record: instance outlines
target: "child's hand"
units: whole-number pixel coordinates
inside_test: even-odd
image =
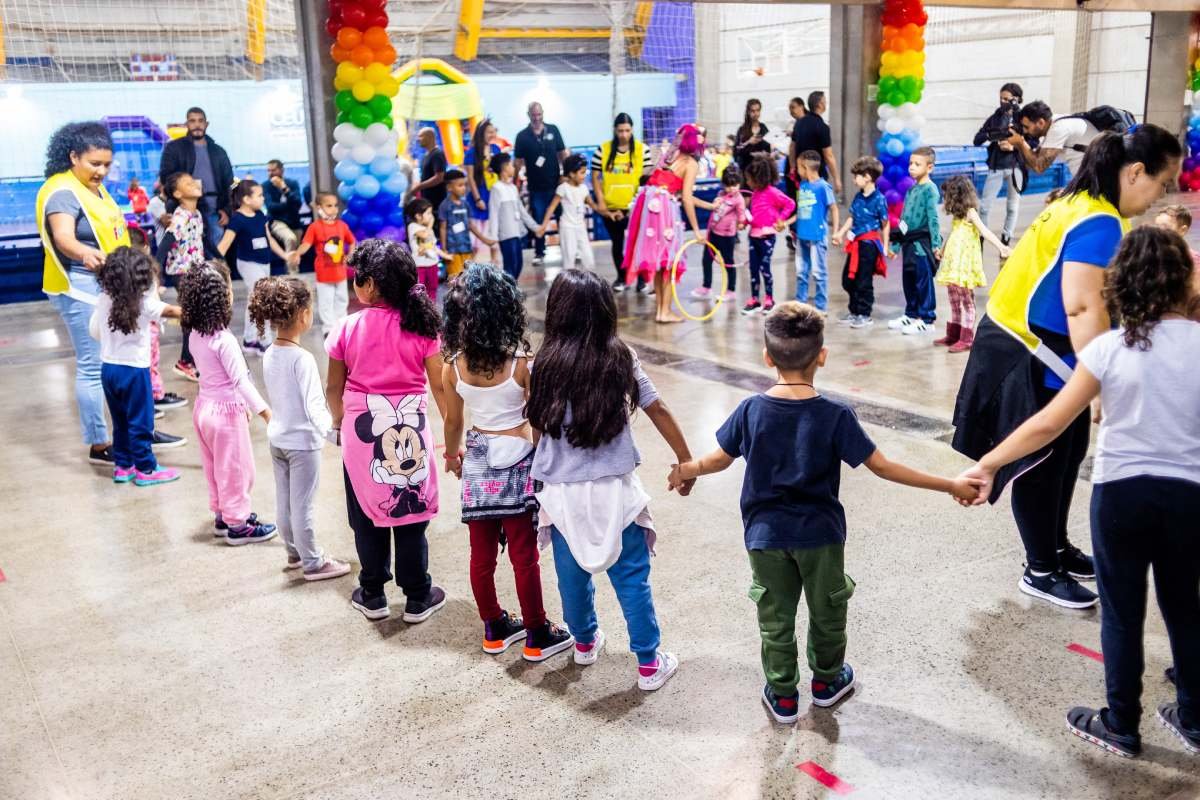
[[[837,246],[842,246],[842,237],[840,233],[835,233],[832,238],[832,243]]]
[[[984,504],[991,494],[995,475],[980,464],[976,464],[962,473],[953,482],[951,493],[960,504],[965,507]]]
[[[461,480],[462,476],[462,460],[465,453],[461,449],[457,455],[452,455],[448,453],[445,456],[445,472],[453,474]]]
[[[272,414],[269,407],[264,409],[258,414],[265,422],[269,423],[272,418]]]
[[[288,254],[287,258],[287,262],[289,266],[294,266],[298,264],[300,260],[300,256],[297,251],[293,251]]]
[[[777,232],[781,232],[787,228],[787,223],[783,220],[778,220],[774,223],[774,227]]]
[[[682,496],[688,496],[696,482],[696,478],[686,479],[683,476],[683,465],[677,464],[673,464],[668,477],[668,487],[669,491],[677,491]]]
[[[1003,259],[1008,259],[1011,255],[1012,251],[1010,247],[1002,245],[999,250],[1000,256]]]
[[[936,260],[941,260],[943,251],[942,248],[935,248],[933,252],[934,252],[934,256]]]

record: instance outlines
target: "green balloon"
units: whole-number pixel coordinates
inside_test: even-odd
[[[909,76],[901,78],[898,82],[898,89],[906,95],[911,95],[918,90],[916,78]]]
[[[887,96],[887,103],[893,106],[898,106],[903,105],[907,98],[906,98],[905,94],[897,89],[891,92]]]
[[[354,126],[365,130],[375,120],[369,109],[365,106],[360,104],[349,112],[349,120]]]
[[[390,115],[381,119],[380,122],[386,126],[389,130],[393,129],[394,123],[393,119]]]
[[[341,124],[349,121],[349,113],[345,111],[341,111],[337,114],[336,121],[337,124]]]
[[[922,97],[922,92],[918,90],[908,95],[908,101],[915,104],[920,102]]]
[[[916,79],[918,89],[922,92],[925,87],[925,79],[921,78]]]
[[[878,86],[879,95],[886,97],[896,90],[897,86],[897,80],[892,76],[886,76],[881,78],[880,78]]]
[[[367,101],[366,106],[370,110],[375,121],[382,121],[382,119],[390,116],[392,108],[392,101],[386,96],[377,94]]]
[[[356,102],[352,93],[348,90],[343,90],[336,93],[334,100],[336,108],[341,112],[347,112],[352,109]]]
[[[1200,73],[1196,73],[1198,74],[1193,77],[1191,84],[1191,88],[1195,91],[1200,91]]]

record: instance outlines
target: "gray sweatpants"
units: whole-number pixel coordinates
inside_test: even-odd
[[[270,450],[274,471],[276,490],[276,515],[277,525],[290,557],[299,557],[304,571],[308,572],[319,569],[325,562],[323,551],[316,544],[314,526],[314,500],[318,489],[321,454],[321,450],[284,450],[271,445]]]

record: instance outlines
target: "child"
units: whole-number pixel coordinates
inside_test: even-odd
[[[164,191],[173,206],[170,223],[159,247],[159,256],[169,280],[179,281],[190,269],[205,264],[205,258],[218,256],[208,234],[204,215],[197,207],[203,195],[201,182],[188,174],[180,172],[168,176],[164,183]],[[199,374],[190,351],[190,339],[188,326],[183,322],[181,354],[173,369],[175,373],[192,382],[198,382]]]
[[[422,284],[431,298],[436,298],[437,294],[440,262],[441,257],[451,257],[440,249],[434,227],[432,204],[424,198],[418,198],[411,201],[405,208],[405,215],[409,222],[407,228],[407,241],[417,269],[418,282]]]
[[[571,268],[575,266],[577,255],[585,269],[593,269],[595,265],[586,223],[586,209],[590,208],[596,213],[600,213],[585,183],[588,161],[581,155],[573,154],[564,159],[563,170],[566,180],[558,185],[543,218],[541,229],[547,228],[557,208],[562,205],[562,215],[558,222],[558,232],[562,254],[562,268]]]
[[[523,267],[522,254],[522,237],[526,228],[537,236],[544,236],[544,230],[526,211],[514,182],[515,170],[511,156],[500,152],[491,158],[490,167],[498,179],[491,189],[488,202],[487,236],[498,241],[502,259],[504,271],[518,281]]]
[[[913,335],[932,330],[936,316],[936,298],[934,290],[934,259],[941,256],[942,241],[937,210],[939,195],[937,187],[930,177],[935,166],[935,152],[930,146],[916,148],[911,155],[908,170],[910,178],[915,182],[906,194],[899,226],[899,236],[891,241],[900,244],[902,256],[902,282],[905,300],[905,313],[887,323],[890,330],[899,330],[906,335]]]
[[[128,186],[126,195],[130,203],[132,211],[140,220],[144,220],[144,216],[148,211],[149,199],[146,190],[141,186],[138,177],[131,177]]]
[[[356,297],[366,307],[340,321],[325,342],[329,357],[326,396],[342,448],[347,511],[362,569],[350,603],[369,620],[382,620],[391,615],[384,589],[392,575],[389,570],[390,541],[395,540],[396,581],[407,597],[403,618],[408,623],[422,623],[445,605],[446,594],[429,577],[426,528],[439,509],[432,426],[428,416],[427,395],[431,390],[440,415],[445,418],[438,337],[439,315],[424,286],[418,282],[414,259],[402,245],[376,238],[363,243],[351,256]]]
[[[971,350],[974,337],[975,315],[974,288],[987,285],[982,263],[981,237],[997,248],[1003,260],[1010,255],[1010,251],[985,225],[978,212],[979,201],[973,184],[969,178],[960,175],[951,177],[944,184],[944,208],[952,218],[951,231],[946,241],[941,263],[936,280],[947,287],[951,308],[951,320],[947,323],[945,336],[934,341],[935,345],[948,346],[950,352],[959,353]]]
[[[799,179],[796,229],[796,300],[807,304],[810,275],[815,285],[814,307],[823,313],[827,310],[827,216],[832,213],[832,227],[836,232],[840,223],[836,196],[830,184],[819,176],[823,158],[815,151],[807,150],[798,157],[797,166]]]
[[[160,468],[152,451],[155,409],[150,375],[152,334],[151,323],[161,317],[180,317],[180,307],[163,303],[157,292],[157,265],[150,256],[129,247],[119,247],[109,254],[97,272],[100,290],[90,322],[91,336],[100,342],[102,386],[113,423],[112,451],[114,460],[113,482],[149,486],[179,480],[180,471],[170,468]]]
[[[312,326],[312,293],[307,283],[296,276],[265,278],[255,283],[248,312],[260,331],[272,324],[276,333],[275,340],[263,356],[263,379],[273,410],[267,429],[275,477],[278,526],[288,553],[287,570],[301,569],[306,582],[336,578],[349,573],[351,565],[334,559],[327,559],[314,539],[314,502],[317,493],[323,443],[332,431],[332,418],[327,408],[315,358],[298,342]]]
[[[215,513],[214,534],[235,546],[264,541],[276,536],[276,526],[261,522],[251,510],[250,493],[255,479],[255,468],[250,439],[249,422],[253,413],[270,423],[272,413],[252,382],[249,369],[235,337],[228,328],[231,321],[233,296],[229,273],[223,262],[208,262],[188,270],[181,287],[182,323],[191,333],[190,348],[202,377],[193,413],[194,426],[200,443],[204,472],[208,484],[210,510]]]
[[[445,421],[446,469],[462,478],[462,519],[470,531],[471,584],[484,627],[483,650],[494,655],[505,651],[511,643],[525,639],[523,657],[529,661],[542,661],[573,646],[574,638],[547,620],[543,604],[534,516],[537,508],[531,472],[534,448],[524,410],[528,394],[531,348],[525,336],[524,298],[511,277],[489,264],[472,264],[458,281],[453,282],[445,300],[442,343],[447,363],[441,368],[447,411]],[[497,549],[506,539],[523,618],[513,617],[499,606],[495,583]],[[467,432],[466,451],[462,451],[464,408],[470,411],[473,427]]]
[[[727,279],[727,289],[722,300],[729,301],[736,299],[736,272],[734,252],[739,229],[745,227],[750,218],[741,189],[741,175],[736,165],[727,165],[721,176],[722,190],[714,201],[715,208],[710,214],[707,227],[707,241],[716,248],[724,262]],[[702,258],[703,286],[692,291],[691,296],[698,299],[709,299],[712,294],[712,267],[714,259],[711,249],[705,246]]]
[[[291,255],[291,266],[295,267],[303,255],[311,249],[316,248],[314,265],[316,277],[317,310],[323,336],[327,337],[337,323],[347,315],[348,297],[346,261],[353,252],[356,240],[348,225],[338,217],[340,212],[338,198],[334,193],[322,192],[317,197],[313,223],[306,230],[301,244]]]
[[[246,288],[246,303],[242,347],[245,352],[262,356],[270,342],[270,331],[259,326],[256,331],[249,309],[250,300],[257,281],[270,275],[270,251],[286,261],[290,256],[268,231],[268,219],[262,211],[264,196],[262,186],[251,179],[242,179],[232,189],[232,205],[235,209],[217,248],[223,257],[236,242],[236,264]]]
[[[164,416],[165,411],[186,405],[188,400],[175,393],[166,391],[159,370],[160,348],[160,323],[156,320],[150,320],[150,373],[152,393],[154,400],[154,419]],[[139,252],[151,257],[151,250],[146,232],[139,228],[130,225],[129,230],[131,246]],[[166,290],[158,283],[160,268],[157,262],[153,262],[156,279],[156,292],[160,299]]]
[[[1186,318],[1194,299],[1192,257],[1182,237],[1154,226],[1142,226],[1127,234],[1106,274],[1106,296],[1111,314],[1123,327],[1097,336],[1078,354],[1078,366],[1053,400],[963,475],[985,479],[977,505],[988,497],[994,476],[1001,467],[1045,447],[1100,396],[1103,412],[1094,465],[1091,521],[1095,563],[1101,602],[1101,634],[1108,708],[1073,707],[1067,714],[1068,727],[1078,736],[1120,756],[1133,757],[1139,753],[1147,571],[1153,567],[1155,589],[1175,661],[1176,702],[1159,705],[1156,717],[1192,754],[1200,754],[1200,638],[1196,634],[1196,620],[1200,618],[1200,540],[1196,536],[1196,521],[1200,516],[1200,417],[1196,412],[1200,375],[1193,362],[1200,349],[1200,326]]]
[[[1173,231],[1186,238],[1193,221],[1192,215],[1186,206],[1176,204],[1164,207],[1155,218],[1154,224],[1161,228]],[[1197,270],[1197,292],[1200,293],[1200,253],[1194,250],[1190,250],[1192,258]]]
[[[546,305],[544,341],[532,373],[527,417],[539,436],[531,476],[544,484],[536,496],[540,505],[540,537],[551,539],[565,621],[575,640],[575,663],[583,665],[595,663],[605,642],[595,617],[593,575],[607,572],[625,615],[632,650],[638,659],[638,686],[647,692],[658,689],[677,671],[678,658],[659,649],[660,636],[649,583],[650,561],[655,535],[647,496],[635,471],[641,459],[631,432],[630,415],[641,407],[680,460],[690,459],[688,447],[672,413],[663,404],[633,351],[617,336],[617,311],[611,287],[595,273],[567,268],[552,283]]]
[[[698,477],[727,469],[739,455],[747,460],[740,502],[753,580],[748,594],[757,605],[766,683],[761,696],[777,723],[794,723],[798,715],[798,657],[795,630],[796,609],[803,592],[809,611],[808,650],[813,705],[829,708],[854,688],[856,675],[845,661],[847,605],[856,585],[844,572],[845,514],[838,498],[842,461],[853,468],[864,462],[876,476],[910,486],[952,493],[957,498],[973,500],[977,493],[970,478],[951,480],[930,475],[888,460],[863,430],[852,409],[840,401],[824,398],[814,388],[815,373],[825,365],[828,352],[823,343],[824,319],[815,308],[795,301],[782,303],[765,321],[765,364],[778,372],[775,386],[742,402],[717,433],[718,449],[700,459],[673,466],[668,486],[683,491]]]
[[[746,184],[752,192],[750,203],[750,215],[751,219],[749,237],[751,295],[743,309],[742,314],[770,312],[774,307],[771,261],[776,240],[776,233],[784,230],[795,221],[796,203],[775,186],[779,179],[779,173],[775,161],[769,154],[756,154],[745,169]],[[760,306],[759,297],[760,275],[764,285],[765,297]]]
[[[452,279],[461,273],[473,255],[474,247],[471,237],[472,233],[489,247],[496,243],[484,235],[481,229],[476,223],[464,198],[467,192],[467,179],[464,173],[456,169],[451,169],[445,173],[445,182],[447,189],[447,196],[438,209],[437,214],[440,225],[440,240],[442,249],[449,254],[447,268],[447,277]]]
[[[886,277],[886,262],[884,255],[889,249],[890,224],[886,200],[876,190],[875,183],[882,174],[882,166],[878,159],[867,155],[856,160],[851,169],[858,191],[852,201],[846,219],[833,238],[833,244],[840,245],[845,238],[847,255],[842,278],[843,289],[850,295],[848,313],[839,318],[839,323],[858,329],[874,325],[871,315],[874,301],[873,277],[876,273]]]

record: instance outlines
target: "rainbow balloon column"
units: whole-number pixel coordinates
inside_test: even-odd
[[[1192,91],[1192,103],[1186,138],[1189,156],[1185,159],[1179,179],[1179,187],[1185,191],[1200,191],[1200,51],[1194,49],[1191,54],[1193,58],[1189,68],[1189,85]]]
[[[339,181],[337,193],[347,206],[343,218],[359,238],[379,236],[402,241],[404,221],[400,203],[408,184],[406,177],[400,172],[397,157],[398,133],[393,130],[392,99],[399,90],[399,83],[390,73],[396,54],[387,34],[386,0],[330,0],[326,30],[334,40],[330,52],[337,65],[334,83],[336,91],[335,102],[338,112],[331,154],[336,163],[334,172]]]
[[[878,88],[878,129],[883,133],[876,147],[884,169],[884,175],[876,185],[887,201],[893,229],[898,225],[905,194],[914,183],[908,174],[909,155],[920,142],[920,131],[926,122],[917,109],[924,87],[924,27],[928,18],[919,0],[886,0],[882,16],[883,36]]]

